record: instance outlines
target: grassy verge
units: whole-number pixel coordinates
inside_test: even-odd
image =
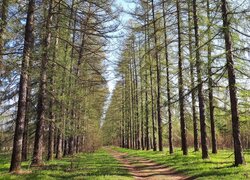
[[[24,175],[12,175],[8,173],[10,158],[9,154],[0,154],[0,179],[16,179],[20,180],[25,179],[35,180],[42,179],[40,180],[61,179],[79,179],[94,180],[92,179],[101,180],[106,180],[104,179],[113,180],[126,180],[131,178],[127,171],[121,167],[121,165],[111,156],[104,150],[100,150],[94,153],[85,153],[77,155],[74,157],[68,157],[61,160],[54,160],[46,163],[45,167],[35,168],[31,168],[32,173]],[[24,170],[29,168],[29,161],[22,164]]]
[[[234,180],[243,179],[250,179],[250,165],[248,164],[243,166],[235,167],[233,166],[233,162],[234,156],[232,155],[232,151],[226,150],[221,150],[215,155],[210,153],[210,159],[204,160],[201,159],[201,152],[189,152],[189,156],[183,156],[181,150],[175,150],[175,153],[173,155],[169,155],[166,151],[162,152],[158,152],[137,150],[131,150],[119,148],[114,148],[120,152],[124,152],[131,156],[138,156],[146,158],[173,168],[177,171],[181,172],[186,175],[200,179],[212,179],[217,180],[226,179]],[[250,163],[250,153],[245,151],[245,157],[246,161]]]

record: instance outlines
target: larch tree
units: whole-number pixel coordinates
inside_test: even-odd
[[[30,62],[32,55],[33,51],[34,35],[34,20],[35,2],[34,0],[30,0],[28,6],[27,16],[25,30],[25,38],[24,43],[23,56],[21,72],[19,90],[18,110],[17,114],[15,131],[13,143],[13,148],[11,161],[10,172],[17,172],[21,169],[22,155],[22,147],[24,130],[26,113],[27,105],[27,97],[28,89],[29,81],[28,83],[29,78],[29,74],[28,73],[30,66]]]
[[[245,163],[241,141],[240,136],[240,130],[239,121],[237,96],[236,81],[234,63],[233,58],[232,45],[232,41],[230,33],[230,21],[228,17],[228,5],[226,0],[221,0],[221,8],[223,23],[223,30],[225,43],[225,47],[227,64],[228,78],[229,89],[231,108],[232,128],[234,148],[235,164],[237,166]]]
[[[176,0],[176,9],[177,17],[178,35],[178,80],[179,98],[179,105],[180,111],[179,109],[180,114],[181,140],[181,145],[184,156],[188,154],[187,137],[186,126],[184,108],[184,101],[183,82],[183,54],[182,39],[181,24],[182,26],[181,13],[180,4],[179,0]]]
[[[193,19],[194,23],[195,41],[195,51],[196,57],[195,55],[196,60],[195,65],[196,63],[196,68],[198,83],[198,97],[199,105],[200,123],[201,140],[202,152],[202,158],[204,159],[209,158],[208,152],[207,139],[206,125],[205,110],[205,104],[204,100],[202,76],[201,65],[200,52],[199,33],[198,20],[197,11],[197,7],[196,0],[193,0]]]
[[[50,2],[44,4],[44,8],[48,8],[47,16],[43,18],[45,18],[45,34],[43,38],[42,47],[41,63],[40,72],[38,100],[37,109],[37,116],[36,129],[33,154],[32,162],[32,166],[39,166],[43,164],[43,150],[44,146],[43,142],[44,136],[45,120],[46,106],[46,102],[45,102],[47,95],[47,73],[49,57],[49,53],[51,44],[51,28],[53,13],[52,11],[54,7],[54,4],[52,0],[48,1]]]

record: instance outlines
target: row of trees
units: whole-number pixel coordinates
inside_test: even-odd
[[[21,167],[21,162],[29,159],[29,152],[32,152],[31,166],[39,166],[43,164],[43,154],[47,151],[47,160],[53,159],[54,155],[59,159],[64,155],[69,155],[86,150],[93,151],[100,145],[99,121],[102,115],[102,109],[108,91],[103,73],[105,69],[103,62],[106,57],[106,47],[110,38],[109,34],[117,29],[116,14],[112,1],[89,0],[85,1],[75,0],[50,0],[40,1],[32,0],[19,2],[8,0],[2,0],[1,5],[0,57],[1,69],[1,118],[5,117],[2,129],[5,136],[1,136],[1,148],[6,147],[12,136],[14,127],[14,136],[10,172],[18,172]]]
[[[247,2],[239,2],[233,1],[229,3],[225,0],[217,1],[202,1],[190,0],[186,1],[176,0],[139,0],[135,2],[135,10],[128,13],[132,14],[130,29],[121,52],[118,70],[121,77],[114,92],[103,129],[105,138],[109,139],[106,143],[118,143],[122,147],[138,149],[150,149],[163,151],[163,144],[168,144],[170,154],[174,152],[174,146],[181,146],[184,155],[188,155],[188,145],[192,145],[197,152],[201,146],[203,160],[209,157],[209,143],[212,148],[212,153],[217,153],[218,144],[222,147],[234,148],[235,165],[244,164],[242,141],[245,148],[249,148],[249,135],[247,129],[243,129],[244,137],[240,136],[240,116],[243,125],[249,127],[249,86],[245,84],[249,81],[249,23],[249,13],[247,9]],[[242,22],[236,21],[240,17]]]

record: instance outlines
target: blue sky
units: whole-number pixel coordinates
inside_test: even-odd
[[[109,91],[109,95],[107,97],[105,104],[103,108],[103,114],[101,120],[101,124],[102,126],[103,122],[105,119],[106,112],[108,108],[111,101],[112,96],[117,80],[119,80],[118,76],[117,78],[116,67],[117,62],[118,64],[119,58],[119,52],[120,46],[119,48],[120,42],[124,41],[123,40],[123,37],[118,37],[120,38],[115,38],[111,40],[110,45],[110,47],[109,47],[112,51],[107,55],[107,59],[104,63],[106,67],[106,70],[105,77],[108,83],[107,83]],[[118,31],[112,34],[114,35],[118,35],[123,34],[125,30],[124,31],[123,25],[128,21],[130,17],[129,15],[125,13],[121,13],[120,16],[121,24]],[[130,9],[133,8],[134,4],[130,3],[126,0],[116,0],[116,4],[123,8],[125,11]]]

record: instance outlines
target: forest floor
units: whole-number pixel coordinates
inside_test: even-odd
[[[10,166],[10,153],[0,153],[0,180],[18,179],[19,180],[52,180],[63,179],[67,180],[71,179],[88,180],[129,180],[133,179],[126,169],[114,158],[105,150],[101,149],[93,153],[83,153],[72,156],[65,157],[60,160],[45,161],[45,165],[42,167],[36,167],[29,168],[30,161],[24,162],[22,164],[22,170],[26,171],[30,171],[31,173],[19,175],[10,174],[8,171]]]
[[[111,149],[107,149],[107,151],[125,167],[135,179],[142,180],[142,179],[153,180],[184,180],[193,179],[186,176],[182,175],[171,168],[167,167],[166,166],[141,157],[131,156],[128,155],[128,153],[121,152]]]
[[[201,160],[201,152],[192,152],[191,149],[187,156],[183,156],[181,149],[175,149],[175,153],[169,156],[167,149],[162,152],[125,149],[116,147],[106,147],[92,153],[83,153],[72,156],[65,157],[59,160],[45,161],[45,165],[41,167],[30,167],[30,161],[24,162],[22,164],[22,170],[27,171],[32,173],[17,175],[11,174],[8,172],[10,165],[10,153],[0,153],[0,180],[16,179],[21,180],[48,180],[63,179],[104,180],[130,180],[134,179],[157,180],[163,180],[167,179],[172,180],[182,179],[217,180],[237,180],[246,179],[250,180],[250,152],[245,150],[244,154],[247,164],[237,167],[232,166],[234,158],[232,150],[219,150],[217,154],[210,154],[210,158],[206,160]]]

